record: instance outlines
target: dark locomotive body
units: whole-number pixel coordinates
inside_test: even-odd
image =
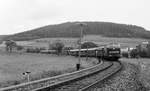
[[[114,60],[118,60],[120,57],[120,52],[121,54],[120,49],[121,48],[107,48],[105,51],[104,55],[104,59],[113,61]]]
[[[121,54],[120,50],[121,51],[119,46],[113,45],[108,45],[110,46],[106,45],[108,46],[96,47],[96,48],[82,49],[80,51],[80,56],[83,57],[88,57],[86,56],[91,57],[95,57],[99,59],[102,59],[112,61],[118,61],[119,57],[120,59],[120,52]],[[69,53],[70,55],[75,56],[79,56],[79,49],[73,49],[75,50],[70,50]]]

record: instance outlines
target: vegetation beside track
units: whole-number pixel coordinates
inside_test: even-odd
[[[113,76],[106,80],[96,85],[94,89],[91,91],[146,91],[150,90],[149,88],[145,86],[146,85],[142,83],[144,82],[140,80],[144,80],[146,78],[140,78],[142,77],[140,73],[141,69],[138,67],[139,66],[132,63],[124,63],[123,61],[123,67],[122,71],[119,72]]]
[[[149,91],[150,89],[150,59],[148,58],[141,58],[137,59],[122,59],[122,61],[134,64],[135,66],[136,64],[136,68],[137,66],[139,70],[138,77],[139,82],[140,81],[144,88],[146,88],[146,91],[148,90]]]
[[[30,81],[31,81],[43,78],[50,77],[66,73],[68,73],[72,72],[76,70],[75,65],[78,60],[78,59],[74,57],[64,56],[49,55],[41,54],[32,54],[22,53],[24,54],[13,53],[9,54],[0,52],[0,59],[1,57],[0,63],[1,61],[0,68],[1,66],[0,73],[1,73],[0,76],[1,80],[0,81],[0,87],[5,87],[13,85],[16,85],[22,83],[27,82],[27,76],[22,75],[23,72],[27,71],[31,71],[30,77]],[[81,61],[82,67],[83,68],[89,67],[96,64],[97,62],[97,60],[92,58],[89,58],[87,62],[86,59],[84,59]]]

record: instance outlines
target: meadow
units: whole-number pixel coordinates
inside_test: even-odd
[[[43,72],[59,71],[59,72],[70,69],[74,69],[75,72],[75,66],[78,61],[78,59],[74,57],[68,56],[62,56],[42,54],[30,54],[25,53],[21,54],[15,53],[7,54],[9,53],[0,52],[0,83],[10,81],[18,81],[25,78],[25,77],[22,73],[27,71],[31,72],[30,76],[36,76],[36,74],[45,73]],[[84,59],[81,61],[82,67],[88,67],[94,65],[90,62],[88,62]]]
[[[140,44],[145,41],[147,41],[146,39],[130,38],[111,38],[105,37],[98,35],[84,35],[84,38],[83,36],[82,42],[88,41],[93,42],[99,45],[105,45],[111,43],[121,43],[119,44],[123,47],[135,47],[139,44]],[[26,46],[27,45],[37,46],[37,45],[41,47],[43,46],[44,47],[48,47],[48,45],[53,43],[57,41],[60,41],[64,43],[66,47],[67,46],[75,47],[76,48],[78,46],[77,41],[80,39],[78,38],[40,38],[42,39],[37,39],[29,41],[18,42],[19,44],[23,44],[24,46],[24,42]]]
[[[86,41],[92,41],[98,43],[100,45],[104,45],[110,43],[121,43],[119,44],[123,47],[127,46],[134,47],[139,44],[140,44],[145,41],[148,41],[146,39],[132,38],[119,38],[105,37],[97,35],[88,35],[84,37],[83,40]]]

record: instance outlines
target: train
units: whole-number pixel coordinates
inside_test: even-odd
[[[80,49],[71,49],[63,50],[63,53],[62,54],[64,55],[79,56],[79,50],[80,52],[80,56],[83,57],[95,57],[99,59],[100,60],[118,61],[118,60],[121,56],[121,50],[120,45],[116,44],[110,44],[106,45],[103,45],[98,47],[92,48],[87,48],[78,50]],[[29,53],[35,53],[50,54],[57,54],[57,51],[55,50],[45,50],[44,48],[44,50],[36,48],[35,49],[31,48],[32,49],[27,49],[26,52]]]
[[[120,45],[116,44],[111,44],[107,45],[98,47],[85,49],[79,49],[81,50],[77,49],[73,49],[68,51],[69,55],[75,56],[79,56],[79,50],[80,52],[80,56],[83,57],[95,57],[99,59],[100,60],[101,59],[102,60],[117,61],[118,61],[118,60],[121,56],[121,52]]]

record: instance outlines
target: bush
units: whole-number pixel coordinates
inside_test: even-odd
[[[27,48],[26,51],[28,53],[40,53],[40,49],[38,48]]]
[[[85,49],[86,48],[91,48],[98,47],[95,43],[91,42],[86,42],[82,44],[81,47],[81,48]]]
[[[52,44],[51,48],[53,49],[51,50],[56,50],[56,51],[58,55],[61,54],[64,47],[64,44],[61,42],[57,42],[53,44]]]
[[[150,44],[147,44],[147,46],[143,48],[144,47],[137,47],[138,53],[139,56],[142,57],[146,58],[150,58]]]
[[[133,49],[130,53],[130,56],[133,58],[135,58],[139,55],[137,49]]]
[[[23,49],[25,47],[21,46],[17,46],[17,49],[18,51]]]
[[[147,56],[148,58],[148,52],[145,50],[139,52],[140,57],[146,58]]]
[[[122,57],[128,58],[128,54],[129,53],[126,52],[122,53]]]

